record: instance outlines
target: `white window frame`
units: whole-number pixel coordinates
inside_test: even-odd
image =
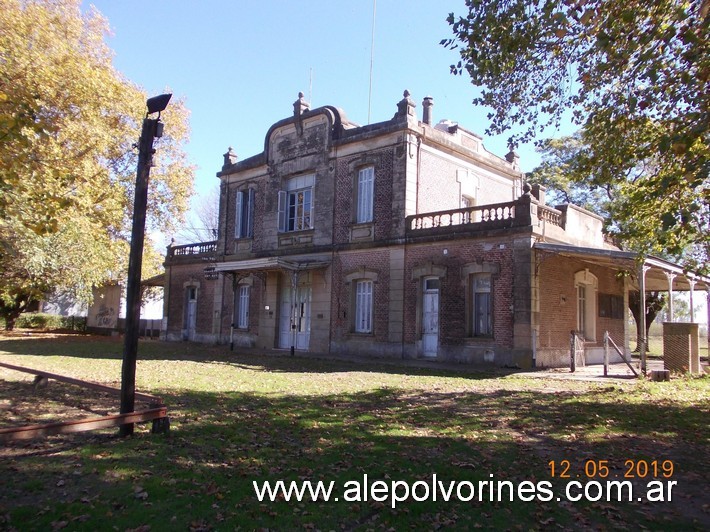
[[[373,221],[374,189],[374,166],[369,166],[358,170],[357,184],[356,223],[365,223]]]
[[[598,288],[598,278],[586,269],[575,273],[574,280],[577,318],[576,325],[578,332],[582,334],[583,338],[588,341],[596,341],[596,335],[597,296]]]
[[[243,284],[237,286],[236,303],[237,306],[236,311],[236,317],[235,324],[237,329],[247,329],[249,325],[249,314],[250,292],[250,286]]]
[[[278,196],[278,222],[279,232],[289,232],[309,230],[314,229],[314,191],[315,177],[312,173],[308,175],[300,176],[290,179],[287,183],[286,190],[279,191]]]
[[[490,273],[478,273],[473,275],[471,281],[472,329],[472,335],[475,337],[493,337],[493,302],[492,277]],[[485,319],[485,323],[481,323],[481,313],[479,307],[479,298],[487,298],[487,313]],[[483,286],[479,281],[487,278],[487,286]]]
[[[253,234],[254,200],[254,189],[237,191],[236,199],[235,220],[235,238],[251,238]]]
[[[373,332],[373,304],[374,284],[372,280],[363,279],[355,282],[354,294],[355,298],[354,313],[355,317],[354,330],[357,333],[361,333],[365,334]]]

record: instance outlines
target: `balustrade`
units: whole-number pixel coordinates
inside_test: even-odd
[[[186,256],[211,254],[216,252],[217,248],[217,241],[212,241],[197,243],[175,246],[170,246],[168,254],[169,257]]]

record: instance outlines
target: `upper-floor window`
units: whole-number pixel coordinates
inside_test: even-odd
[[[311,174],[290,179],[287,183],[286,190],[280,191],[278,197],[279,227],[280,232],[300,231],[302,230],[313,229],[313,191],[315,176]]]
[[[236,197],[235,238],[247,238],[253,236],[254,199],[254,189],[247,189],[249,190],[238,191]]]
[[[357,199],[356,222],[359,223],[371,222],[373,219],[374,175],[374,167],[367,167],[359,170],[357,181]]]

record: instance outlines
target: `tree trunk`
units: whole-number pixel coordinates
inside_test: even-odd
[[[2,315],[5,321],[5,330],[10,331],[14,330],[16,320],[22,312],[22,310],[16,310],[18,311],[3,312]]]
[[[5,301],[0,301],[0,315],[5,321],[5,330],[10,331],[14,330],[16,320],[27,307],[28,301],[32,298],[28,295],[22,294],[15,297],[14,301],[10,305]]]
[[[637,332],[637,345],[633,352],[639,352],[640,349],[639,344],[644,338],[648,338],[648,333],[653,322],[665,305],[667,300],[667,294],[664,292],[653,291],[646,293],[646,325],[645,336],[643,336],[640,327],[640,298],[638,292],[629,292],[629,307],[635,320]]]

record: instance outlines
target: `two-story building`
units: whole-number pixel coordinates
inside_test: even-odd
[[[292,115],[276,123],[266,132],[263,152],[240,161],[230,147],[218,176],[221,181],[219,234],[216,241],[168,248],[166,263],[164,336],[169,340],[188,340],[262,348],[398,358],[430,357],[445,360],[526,367],[568,364],[570,331],[577,330],[586,339],[589,354],[600,348],[603,331],[628,346],[627,316],[628,292],[635,288],[636,257],[605,242],[600,217],[572,205],[547,206],[542,188],[527,186],[513,151],[503,159],[485,150],[481,137],[451,121],[432,121],[433,98],[423,98],[423,119],[417,119],[415,104],[406,90],[392,119],[362,127],[349,121],[343,111],[329,105],[312,110],[300,94]],[[644,281],[660,284],[671,265],[659,260]],[[685,289],[700,281],[687,278]]]

